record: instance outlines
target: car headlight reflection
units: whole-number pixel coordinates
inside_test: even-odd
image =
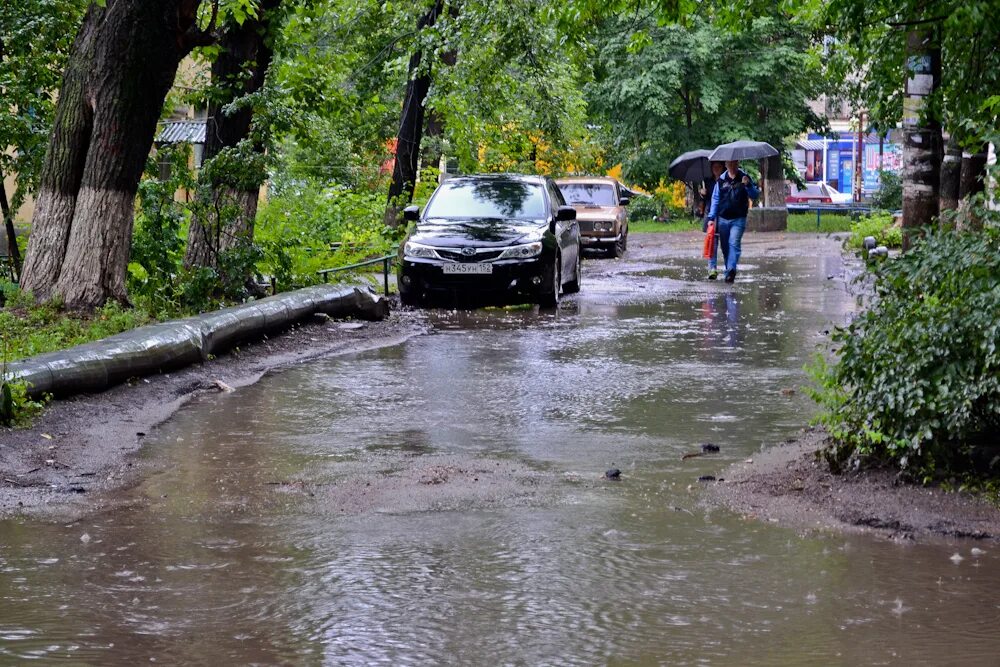
[[[404,245],[403,255],[407,257],[422,258],[439,258],[434,248],[414,242],[406,242]]]
[[[533,242],[533,243],[517,245],[506,248],[503,252],[497,259],[510,259],[529,258],[539,255],[542,251],[542,242]]]

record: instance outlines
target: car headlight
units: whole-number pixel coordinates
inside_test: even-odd
[[[403,253],[405,257],[426,258],[439,258],[434,248],[414,242],[406,242],[404,245]]]
[[[529,258],[539,255],[542,251],[542,242],[534,242],[532,243],[517,245],[506,248],[503,252],[497,259],[508,259]]]

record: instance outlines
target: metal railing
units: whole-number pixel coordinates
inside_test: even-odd
[[[389,296],[389,276],[390,266],[397,257],[395,250],[392,253],[343,266],[329,268],[316,271],[318,275],[322,276],[324,284],[328,282],[330,274],[340,272],[352,270],[381,263],[382,267],[384,294]],[[341,244],[331,244],[331,248],[341,246]]]

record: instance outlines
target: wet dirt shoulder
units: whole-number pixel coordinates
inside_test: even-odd
[[[254,383],[270,370],[334,354],[343,354],[399,343],[427,329],[416,313],[395,311],[382,322],[340,321],[317,317],[282,334],[241,347],[208,362],[169,373],[138,379],[102,392],[53,402],[30,429],[0,429],[0,517],[24,514],[62,518],[100,509],[108,492],[134,485],[141,473],[132,459],[141,447],[145,435],[180,409],[185,403],[201,392],[222,391]]]
[[[1000,538],[1000,509],[986,501],[966,493],[947,492],[938,487],[923,487],[901,481],[895,471],[881,470],[835,475],[816,454],[825,443],[826,433],[817,431],[805,433],[795,441],[766,449],[745,462],[734,465],[718,475],[725,480],[708,487],[705,498],[709,505],[725,507],[749,518],[806,529],[874,534],[894,540],[932,542],[952,540],[957,538],[996,541]]]

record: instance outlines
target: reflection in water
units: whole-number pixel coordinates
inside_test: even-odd
[[[148,438],[147,460],[159,471],[134,491],[130,508],[65,526],[0,522],[0,664],[40,659],[73,663],[272,664],[468,663],[473,664],[924,664],[996,662],[996,598],[1000,588],[1000,561],[992,549],[973,555],[968,545],[906,546],[859,537],[801,535],[700,507],[696,480],[795,432],[812,406],[799,395],[783,396],[780,389],[802,382],[801,368],[820,332],[852,306],[824,277],[831,268],[804,259],[762,261],[736,289],[695,283],[666,296],[611,298],[614,288],[597,289],[557,315],[498,311],[431,313],[437,333],[395,347],[294,367],[235,393],[204,397]],[[684,461],[682,455],[708,440],[721,445],[720,455]],[[599,474],[612,464],[623,469],[623,482],[602,483]]]

